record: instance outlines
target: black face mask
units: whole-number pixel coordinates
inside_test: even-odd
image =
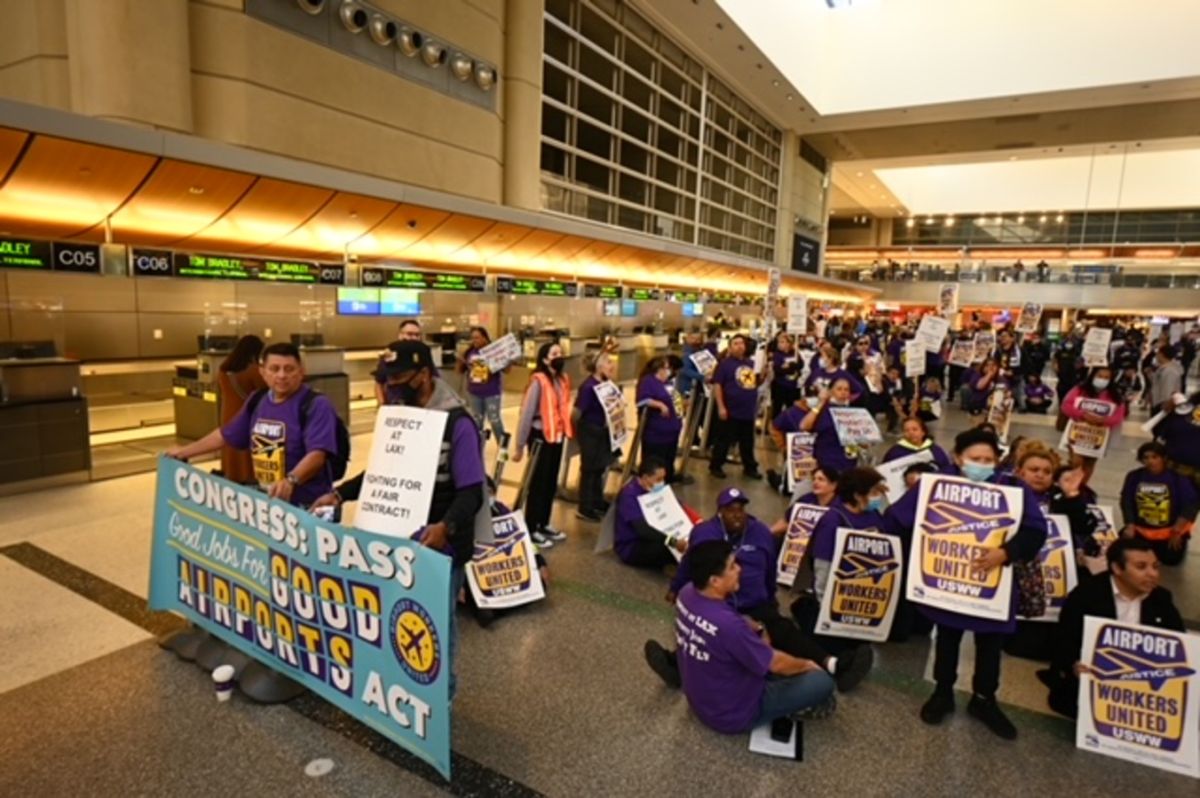
[[[556,358],[552,358],[549,362],[549,366],[552,371],[556,373],[561,373],[565,364],[565,359],[561,356]]]
[[[410,406],[419,406],[420,392],[420,388],[413,380],[407,383],[394,386],[400,398],[403,405]]]

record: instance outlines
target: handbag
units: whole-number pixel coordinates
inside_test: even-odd
[[[1040,563],[1036,560],[1032,562],[1017,561],[1012,564],[1015,586],[1018,592],[1017,603],[1017,616],[1024,618],[1038,618],[1045,614],[1047,602],[1044,574]]]

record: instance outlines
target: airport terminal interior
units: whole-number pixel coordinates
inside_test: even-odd
[[[1200,498],[1200,68],[1200,5],[1184,0],[1147,4],[1046,0],[16,0],[0,3],[0,387],[0,744],[0,795],[230,795],[683,795],[724,790],[759,795],[1197,795],[1200,770],[1200,552],[1181,553]],[[880,466],[892,459],[912,413],[945,452],[989,422],[1004,456],[1046,450],[1083,484],[1112,534],[1065,532],[1067,580],[1043,568],[1045,597],[1105,580],[1104,546],[1149,539],[1183,628],[1162,625],[1160,640],[1187,640],[1188,660],[1148,660],[1151,707],[1163,690],[1172,707],[1138,724],[1085,726],[1099,699],[1067,718],[1048,696],[1049,653],[1068,623],[1042,619],[1043,654],[1019,657],[1006,645],[993,704],[1017,729],[1013,740],[971,711],[976,637],[965,635],[951,716],[928,723],[942,620],[897,639],[838,643],[863,670],[825,702],[731,734],[704,721],[698,660],[684,658],[688,609],[671,587],[683,564],[631,568],[611,547],[623,492],[645,460],[668,458],[685,530],[734,506],[782,530],[817,469]],[[517,607],[488,610],[476,581],[456,594],[465,563],[435,571],[451,624],[389,578],[386,642],[364,655],[393,685],[384,700],[344,700],[329,683],[349,665],[330,647],[319,686],[272,656],[150,586],[172,579],[180,529],[161,509],[184,494],[157,476],[187,463],[260,510],[328,527],[340,541],[370,534],[425,563],[451,550],[420,546],[347,501],[336,524],[301,499],[315,407],[347,431],[345,477],[425,474],[429,528],[472,489],[457,434],[397,458],[386,419],[438,416],[466,401],[496,500],[529,516],[545,594]],[[308,393],[277,471],[232,475],[231,419],[243,419],[249,449],[266,448],[259,407]],[[1154,530],[1126,485],[1127,474],[1158,456],[1173,482]],[[810,638],[794,602],[823,572],[810,551],[790,588],[769,579],[789,633]],[[973,479],[964,459],[886,492],[884,517],[940,479]],[[411,664],[401,610],[433,625],[433,673]],[[647,640],[673,650],[679,634],[683,690],[667,684],[647,653]],[[295,689],[286,701],[258,701],[241,681],[252,668]],[[746,427],[760,474],[738,449],[731,390],[750,394]],[[193,517],[257,547],[251,514],[206,521],[202,505]],[[921,615],[907,558],[887,600]],[[398,704],[432,701],[435,732],[417,732]],[[266,363],[301,361],[304,387],[281,388]],[[928,534],[923,503],[897,533],[914,546]],[[619,389],[580,409],[593,368]],[[777,426],[793,403],[816,427]],[[853,409],[878,436],[849,439]],[[678,421],[665,445],[654,405]],[[222,427],[226,446],[187,454]],[[543,467],[564,424],[561,465]],[[474,559],[495,556],[476,526]],[[1006,496],[1035,496],[1012,475]],[[809,431],[812,461],[791,451]],[[675,405],[646,399],[647,380]],[[643,535],[674,541],[646,518]],[[561,408],[548,387],[571,384]]]

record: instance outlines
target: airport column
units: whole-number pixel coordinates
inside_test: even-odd
[[[542,3],[525,0],[510,0],[506,5],[504,68],[502,72],[504,91],[504,203],[510,206],[540,211],[540,136],[543,30]]]
[[[191,69],[189,39],[189,3],[185,0],[66,0],[66,21],[71,110],[90,116],[183,132],[192,132]]]
[[[788,130],[783,133],[780,179],[781,189],[778,193],[778,201],[775,246],[775,265],[785,272],[791,269],[794,240],[794,230],[796,163],[798,156],[799,139],[793,131]]]

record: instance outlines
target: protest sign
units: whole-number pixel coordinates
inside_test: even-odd
[[[829,406],[828,411],[835,426],[839,440],[844,447],[851,446],[864,446],[882,442],[882,435],[874,418],[869,411],[863,408]]]
[[[1029,302],[1023,304],[1017,321],[1015,327],[1015,331],[1019,333],[1033,333],[1037,331],[1043,311],[1043,305],[1039,303]]]
[[[491,373],[499,372],[509,365],[522,359],[523,355],[521,344],[511,332],[485,346],[478,351],[478,358],[482,360]]]
[[[965,368],[969,367],[974,360],[975,345],[973,340],[959,340],[954,342],[953,341],[948,360],[949,365]]]
[[[989,398],[987,421],[995,426],[999,440],[1003,444],[1007,445],[1009,429],[1011,424],[1014,401],[1009,391],[998,388],[992,392]]]
[[[777,582],[786,587],[792,587],[810,541],[814,527],[828,509],[817,505],[794,503],[789,510],[788,527],[781,545],[777,568]]]
[[[1059,446],[1060,449],[1078,454],[1082,456],[1096,458],[1102,457],[1106,451],[1110,435],[1110,430],[1107,426],[1091,424],[1071,419],[1064,430]]]
[[[686,540],[690,535],[693,524],[670,487],[663,488],[638,496],[638,502],[647,524],[665,535],[667,546],[677,560],[682,556],[675,545],[679,540]]]
[[[1076,560],[1069,521],[1065,515],[1046,515],[1048,534],[1036,560],[1042,570],[1045,588],[1046,608],[1042,616],[1025,619],[1040,622],[1057,622],[1060,616],[1068,594],[1077,584]]]
[[[924,343],[917,338],[904,343],[905,375],[908,379],[924,375],[926,370],[926,349]]]
[[[782,277],[780,268],[772,268],[768,269],[768,285],[766,295],[766,302],[764,310],[764,315],[773,316],[773,309],[778,300],[778,296]]]
[[[1085,366],[1089,368],[1107,366],[1109,362],[1109,349],[1113,332],[1110,328],[1092,327],[1087,332],[1082,349],[1082,354]]]
[[[807,333],[808,318],[807,297],[801,294],[793,294],[788,297],[787,312],[787,331],[794,335],[802,335]]]
[[[815,628],[818,634],[880,642],[886,641],[889,635],[900,593],[903,558],[901,541],[898,537],[848,528],[838,528],[830,576],[825,587]]]
[[[354,520],[355,527],[377,533],[407,538],[419,531],[426,523],[432,499],[438,461],[447,415],[444,411],[430,410],[409,406],[386,405],[378,409],[367,468]]]
[[[814,449],[816,436],[812,433],[797,432],[786,434],[786,442],[788,455],[787,472],[787,491],[792,492],[798,484],[810,479],[813,472],[817,465],[814,454]]]
[[[449,654],[450,558],[416,543],[324,522],[300,509],[174,460],[161,457],[158,463],[151,559],[149,608],[177,613],[227,644],[293,680],[432,765],[446,778],[450,778]]]
[[[974,349],[973,360],[977,362],[982,361],[991,356],[996,344],[996,337],[994,331],[987,330],[976,332],[974,336]]]
[[[493,541],[475,543],[473,556],[466,569],[467,581],[477,606],[486,609],[504,609],[534,602],[545,598],[545,591],[536,562],[536,553],[521,510],[491,519]]]
[[[1094,519],[1096,525],[1093,531],[1093,538],[1103,545],[1117,539],[1119,532],[1115,525],[1113,506],[1089,504],[1087,508],[1090,517]]]
[[[938,315],[945,317],[950,316],[957,312],[959,301],[959,284],[941,284],[939,288],[939,292]]]
[[[1023,511],[1023,494],[1020,488],[973,482],[959,477],[926,474],[921,476],[912,548],[908,567],[907,598],[913,602],[974,617],[1003,621],[1009,618],[1012,584],[1011,568],[998,567],[983,573],[972,568],[971,562],[987,549],[999,547],[1017,531]]]
[[[927,314],[922,317],[914,340],[921,342],[926,350],[930,352],[940,352],[951,323],[947,319],[937,316]]]
[[[629,434],[626,422],[626,406],[623,392],[617,384],[611,381],[597,382],[594,386],[594,390],[605,413],[610,440],[611,449],[614,451],[624,446]]]
[[[1078,748],[1200,779],[1200,655],[1200,636],[1119,622],[1087,615],[1084,619],[1084,641],[1081,661],[1087,670],[1080,679],[1075,743]]]
[[[896,459],[873,466],[879,474],[884,477],[889,503],[895,503],[907,490],[904,477],[904,471],[912,465],[934,461],[933,451],[930,447]]]
[[[716,357],[708,349],[700,349],[690,355],[690,358],[697,369],[705,378],[711,377],[718,364]]]

